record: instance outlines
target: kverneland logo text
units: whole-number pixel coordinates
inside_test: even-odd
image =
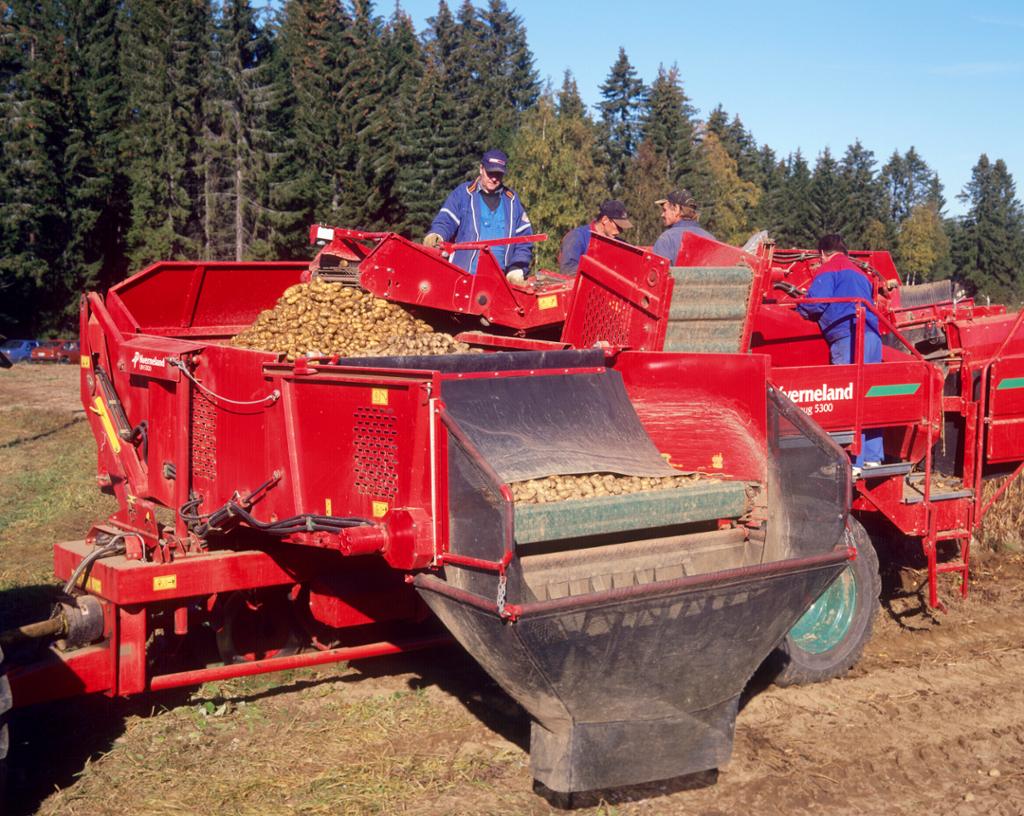
[[[780,387],[780,391],[794,403],[848,400],[853,400],[853,383],[851,382],[844,387],[842,386],[835,387],[825,384],[813,389],[797,389],[787,390]]]
[[[161,358],[144,356],[141,352],[136,351],[131,361],[133,368],[144,370],[150,370],[154,367],[164,368],[167,365],[165,359]]]

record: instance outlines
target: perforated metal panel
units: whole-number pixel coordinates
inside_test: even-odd
[[[397,422],[393,410],[382,407],[360,407],[354,411],[353,460],[355,483],[358,494],[390,498],[397,494],[398,466]]]
[[[193,395],[191,417],[191,446],[192,478],[206,479],[212,482],[216,479],[217,467],[216,450],[217,428],[217,414],[215,406],[201,394],[197,393]]]
[[[632,308],[627,301],[611,291],[599,286],[591,286],[586,289],[587,297],[582,331],[583,339],[582,347],[589,347],[600,341],[604,341],[612,345],[621,346],[627,345],[629,338],[629,324]]]

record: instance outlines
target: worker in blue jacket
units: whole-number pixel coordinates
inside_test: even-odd
[[[576,228],[567,233],[562,240],[558,259],[560,272],[569,275],[577,274],[580,258],[588,252],[592,232],[613,239],[618,238],[621,232],[632,227],[624,204],[617,200],[609,200],[601,203],[597,217],[594,221]]]
[[[653,253],[667,259],[672,266],[676,263],[685,234],[693,233],[712,240],[718,240],[699,224],[699,213],[695,198],[688,190],[683,189],[670,192],[664,199],[660,199],[654,202],[661,207],[663,224],[666,228],[655,242],[652,248]]]
[[[869,304],[874,304],[874,287],[869,278],[851,262],[844,240],[837,234],[823,235],[818,244],[821,264],[806,294],[806,298],[841,298],[860,299]],[[801,303],[796,308],[804,318],[817,321],[830,349],[830,362],[835,365],[850,364],[855,362],[857,341],[856,306],[855,302]],[[880,465],[884,459],[882,431],[873,428],[862,435],[862,448],[854,463],[854,473],[859,476],[863,468]],[[863,363],[878,363],[882,361],[882,346],[876,314],[864,309]]]
[[[446,199],[423,241],[426,246],[437,247],[442,241],[457,243],[532,235],[532,226],[518,195],[503,184],[508,158],[501,150],[488,150],[481,158],[478,177],[457,187]],[[532,244],[524,243],[502,246],[496,246],[491,249],[499,265],[512,280],[523,280],[528,272],[532,256]],[[475,275],[480,252],[473,250],[459,250],[452,255],[452,262]]]

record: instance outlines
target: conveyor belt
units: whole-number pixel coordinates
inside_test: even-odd
[[[664,350],[678,352],[733,353],[740,351],[744,322],[746,318],[753,273],[748,266],[728,267],[673,267],[670,271],[675,281],[669,315]]]

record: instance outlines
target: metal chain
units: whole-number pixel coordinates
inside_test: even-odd
[[[505,573],[503,570],[499,575],[498,587],[496,600],[497,610],[500,618],[505,616],[505,611],[507,584],[507,578]]]

